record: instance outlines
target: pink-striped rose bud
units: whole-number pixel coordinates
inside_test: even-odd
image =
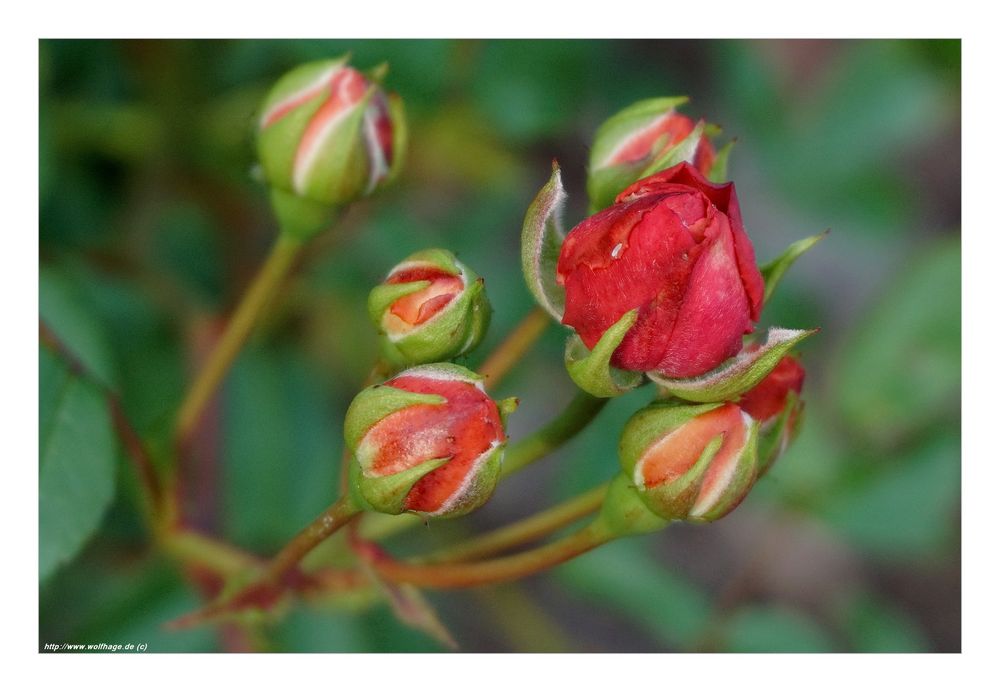
[[[806,371],[794,356],[785,356],[763,380],[739,399],[738,404],[742,409],[760,423],[760,439],[758,449],[760,464],[759,474],[763,475],[794,440],[801,425],[804,404],[800,397]]]
[[[345,58],[309,63],[293,69],[277,82],[263,103],[258,124],[258,153],[264,177],[272,189],[272,200],[285,230],[300,236],[308,236],[325,227],[336,209],[375,190],[391,179],[399,169],[405,145],[405,120],[400,99],[384,92],[377,82],[349,66]]]
[[[735,404],[678,405],[658,401],[634,414],[623,430],[619,451],[623,471],[632,481],[641,499],[653,513],[663,518],[700,522],[713,521],[726,515],[742,501],[757,477],[757,422]]]
[[[710,177],[717,153],[705,132],[705,126],[678,112],[676,108],[687,102],[687,97],[651,98],[637,102],[617,113],[602,124],[595,135],[588,167],[588,192],[593,210],[609,207],[621,191],[637,180],[685,161],[691,164],[706,177]]]
[[[383,384],[370,387],[359,393],[349,408],[345,421],[345,439],[354,456],[351,470],[353,494],[364,507],[390,514],[410,512],[439,517],[457,516],[470,512],[486,502],[496,487],[506,441],[504,418],[516,405],[516,400],[493,401],[484,391],[481,377],[460,366],[438,363],[405,370]]]

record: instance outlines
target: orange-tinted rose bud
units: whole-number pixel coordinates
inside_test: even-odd
[[[756,453],[757,423],[737,406],[731,403],[696,406],[674,405],[658,402],[639,411],[627,423],[621,437],[620,454],[623,469],[650,510],[662,518],[695,521],[712,521],[726,515],[740,503],[756,479]]]

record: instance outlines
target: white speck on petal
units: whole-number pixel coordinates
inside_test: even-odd
[[[611,251],[611,257],[616,260],[620,255],[623,249],[623,243],[619,242]]]

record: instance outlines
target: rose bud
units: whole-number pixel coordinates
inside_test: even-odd
[[[760,476],[767,471],[795,438],[801,425],[803,404],[799,396],[804,382],[805,372],[799,361],[791,356],[785,356],[766,378],[740,398],[738,404],[742,409],[760,423],[760,439],[759,444]]]
[[[638,314],[612,353],[610,365],[627,371],[654,372],[670,377],[691,377],[707,372],[740,351],[743,335],[752,331],[762,306],[764,283],[743,225],[733,183],[718,185],[710,183],[691,164],[683,163],[634,183],[618,196],[613,206],[586,219],[569,232],[561,248],[556,269],[556,280],[565,290],[565,310],[561,321],[575,330],[587,348],[593,349],[604,333],[633,309]]]
[[[392,363],[404,365],[450,360],[474,349],[484,337],[490,321],[491,309],[485,290],[483,280],[446,250],[432,249],[413,254],[392,269],[385,280],[370,293],[368,301],[369,314],[381,334],[383,352]]]
[[[345,419],[345,439],[354,456],[351,468],[351,481],[354,495],[365,508],[391,514],[411,512],[440,517],[463,515],[484,504],[493,492],[498,479],[506,440],[504,418],[516,405],[516,400],[494,401],[485,394],[481,377],[466,369],[452,364],[432,364],[405,370],[383,384],[370,387],[359,393],[350,406]]]
[[[603,123],[597,131],[591,153],[588,170],[588,193],[593,209],[601,209],[610,205],[618,193],[638,179],[683,161],[691,162],[704,176],[709,177],[717,154],[704,132],[705,128],[674,109],[687,101],[687,97],[647,99],[634,104],[616,114]]]
[[[734,509],[743,499],[757,477],[757,422],[733,403],[688,406],[656,402],[634,414],[623,430],[619,450],[623,471],[632,481],[641,499],[654,514],[663,518],[703,522],[719,519]]]
[[[263,174],[272,191],[272,202],[285,230],[298,236],[307,236],[325,228],[338,208],[373,191],[391,179],[399,170],[405,145],[405,120],[400,99],[386,93],[365,75],[349,66],[345,58],[304,64],[285,74],[271,90],[262,107],[258,127],[257,147]]]

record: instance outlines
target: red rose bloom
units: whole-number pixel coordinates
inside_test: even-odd
[[[801,393],[805,375],[805,371],[797,359],[791,356],[786,356],[778,364],[762,381],[741,397],[738,403],[741,408],[755,419],[762,423],[766,423],[784,411],[790,390]]]
[[[751,332],[762,306],[764,286],[749,238],[744,231],[734,186],[712,184],[692,165],[683,163],[634,183],[618,196],[614,205],[583,221],[568,233],[557,263],[557,280],[567,291],[562,322],[575,329],[588,349],[594,347],[606,330],[632,309],[639,308],[638,319],[614,353],[611,365],[627,370],[660,372],[669,377],[690,377],[705,373],[740,351],[743,334]]]

